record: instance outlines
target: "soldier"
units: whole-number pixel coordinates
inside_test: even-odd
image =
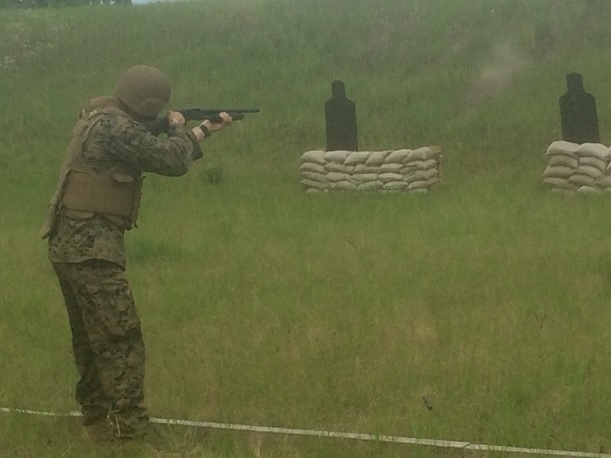
[[[169,126],[167,139],[160,139],[150,134],[142,123],[155,118],[170,99],[171,89],[169,78],[158,69],[139,64],[127,70],[118,80],[113,97],[99,97],[92,100],[82,112],[75,126],[56,190],[50,204],[48,217],[39,235],[49,239],[49,256],[63,295],[71,328],[73,352],[80,379],[76,386],[76,400],[81,405],[82,424],[93,439],[130,439],[144,436],[149,420],[144,403],[145,351],[138,314],[125,272],[124,232],[135,226],[141,194],[142,174],[148,172],[166,176],[180,176],[186,173],[194,160],[202,157],[199,142],[232,122],[228,113],[221,113],[221,123],[206,121],[189,130],[181,113],[170,111],[167,115]]]

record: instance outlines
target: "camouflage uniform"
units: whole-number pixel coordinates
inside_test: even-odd
[[[59,281],[67,309],[72,335],[73,352],[80,378],[76,388],[76,398],[82,408],[83,425],[94,424],[108,418],[112,424],[114,437],[129,438],[138,435],[148,423],[148,416],[143,404],[145,352],[139,318],[125,273],[126,262],[123,232],[133,226],[133,218],[125,216],[114,216],[85,211],[75,211],[64,206],[60,197],[49,238],[49,257]],[[187,172],[199,147],[193,133],[184,126],[170,126],[167,139],[161,140],[151,135],[146,128],[116,106],[95,109],[95,122],[91,122],[80,149],[80,159],[94,172],[101,174],[117,168],[137,182],[144,171],[167,176],[180,176]],[[91,112],[85,112],[84,117],[91,120]]]

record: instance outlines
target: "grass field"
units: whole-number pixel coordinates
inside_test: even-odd
[[[46,258],[46,245],[36,237],[77,112],[89,97],[111,93],[115,78],[136,62],[155,65],[167,72],[174,82],[174,106],[256,106],[262,110],[204,143],[206,157],[181,180],[147,176],[139,228],[127,234],[130,278],[143,323],[147,352],[147,404],[154,417],[441,439],[511,446],[611,454],[611,248],[608,238],[611,217],[609,195],[568,196],[552,194],[540,184],[548,144],[560,138],[557,98],[566,91],[564,75],[575,70],[583,74],[586,89],[596,95],[603,144],[610,144],[611,96],[608,51],[611,4],[591,1],[492,0],[230,0],[204,0],[140,6],[25,11],[1,10],[0,30],[0,166],[2,233],[0,240],[0,301],[4,310],[0,325],[0,406],[59,412],[76,410],[69,329],[58,286]],[[357,108],[361,150],[444,146],[444,184],[427,195],[305,195],[299,187],[299,157],[307,150],[324,146],[323,105],[334,79],[342,79]],[[345,440],[242,433],[178,427],[168,429],[169,440],[184,456],[280,457],[461,456],[460,451]],[[146,449],[95,448],[84,441],[74,419],[0,413],[0,456],[146,456]],[[472,456],[519,456],[483,451]],[[221,170],[223,180],[213,185],[209,177]]]

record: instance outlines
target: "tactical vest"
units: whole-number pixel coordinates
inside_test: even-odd
[[[140,204],[142,180],[142,175],[132,176],[120,164],[104,172],[97,172],[86,163],[83,157],[83,146],[91,130],[103,115],[111,113],[123,114],[122,110],[110,105],[88,111],[83,110],[73,130],[72,137],[65,160],[62,166],[56,190],[50,202],[47,218],[40,232],[40,236],[44,239],[50,235],[54,227],[59,210],[69,217],[84,220],[96,214],[102,215],[121,229],[128,230],[135,226]]]

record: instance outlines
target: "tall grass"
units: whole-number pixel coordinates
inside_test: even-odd
[[[368,432],[533,447],[610,453],[611,349],[611,265],[607,235],[610,222],[608,196],[562,196],[550,194],[539,185],[547,144],[560,138],[557,99],[565,90],[564,74],[580,70],[587,88],[597,97],[603,143],[609,141],[605,127],[610,114],[607,51],[609,7],[594,2],[401,0],[290,0],[208,1],[129,7],[3,11],[0,21],[0,163],[2,231],[0,275],[2,304],[0,405],[59,411],[75,410],[72,392],[76,377],[70,353],[69,330],[57,285],[36,235],[77,112],[89,96],[111,93],[116,76],[135,62],[157,65],[172,76],[174,106],[258,106],[262,110],[203,143],[207,157],[180,180],[147,177],[139,228],[127,234],[130,276],[139,307],[148,348],[147,402],[153,416],[330,430]],[[367,195],[304,195],[298,185],[299,156],[306,150],[324,146],[323,107],[333,79],[342,79],[357,107],[361,148],[373,150],[440,144],[444,147],[445,183],[427,196]],[[177,448],[202,456],[438,456],[439,451],[324,439],[262,436],[217,431],[203,440],[192,430],[171,430]],[[144,450],[118,451],[90,447],[71,420],[0,415],[0,456],[107,456],[144,454]],[[220,183],[209,182],[214,169],[223,171]],[[428,411],[421,397],[426,396],[434,407]]]

